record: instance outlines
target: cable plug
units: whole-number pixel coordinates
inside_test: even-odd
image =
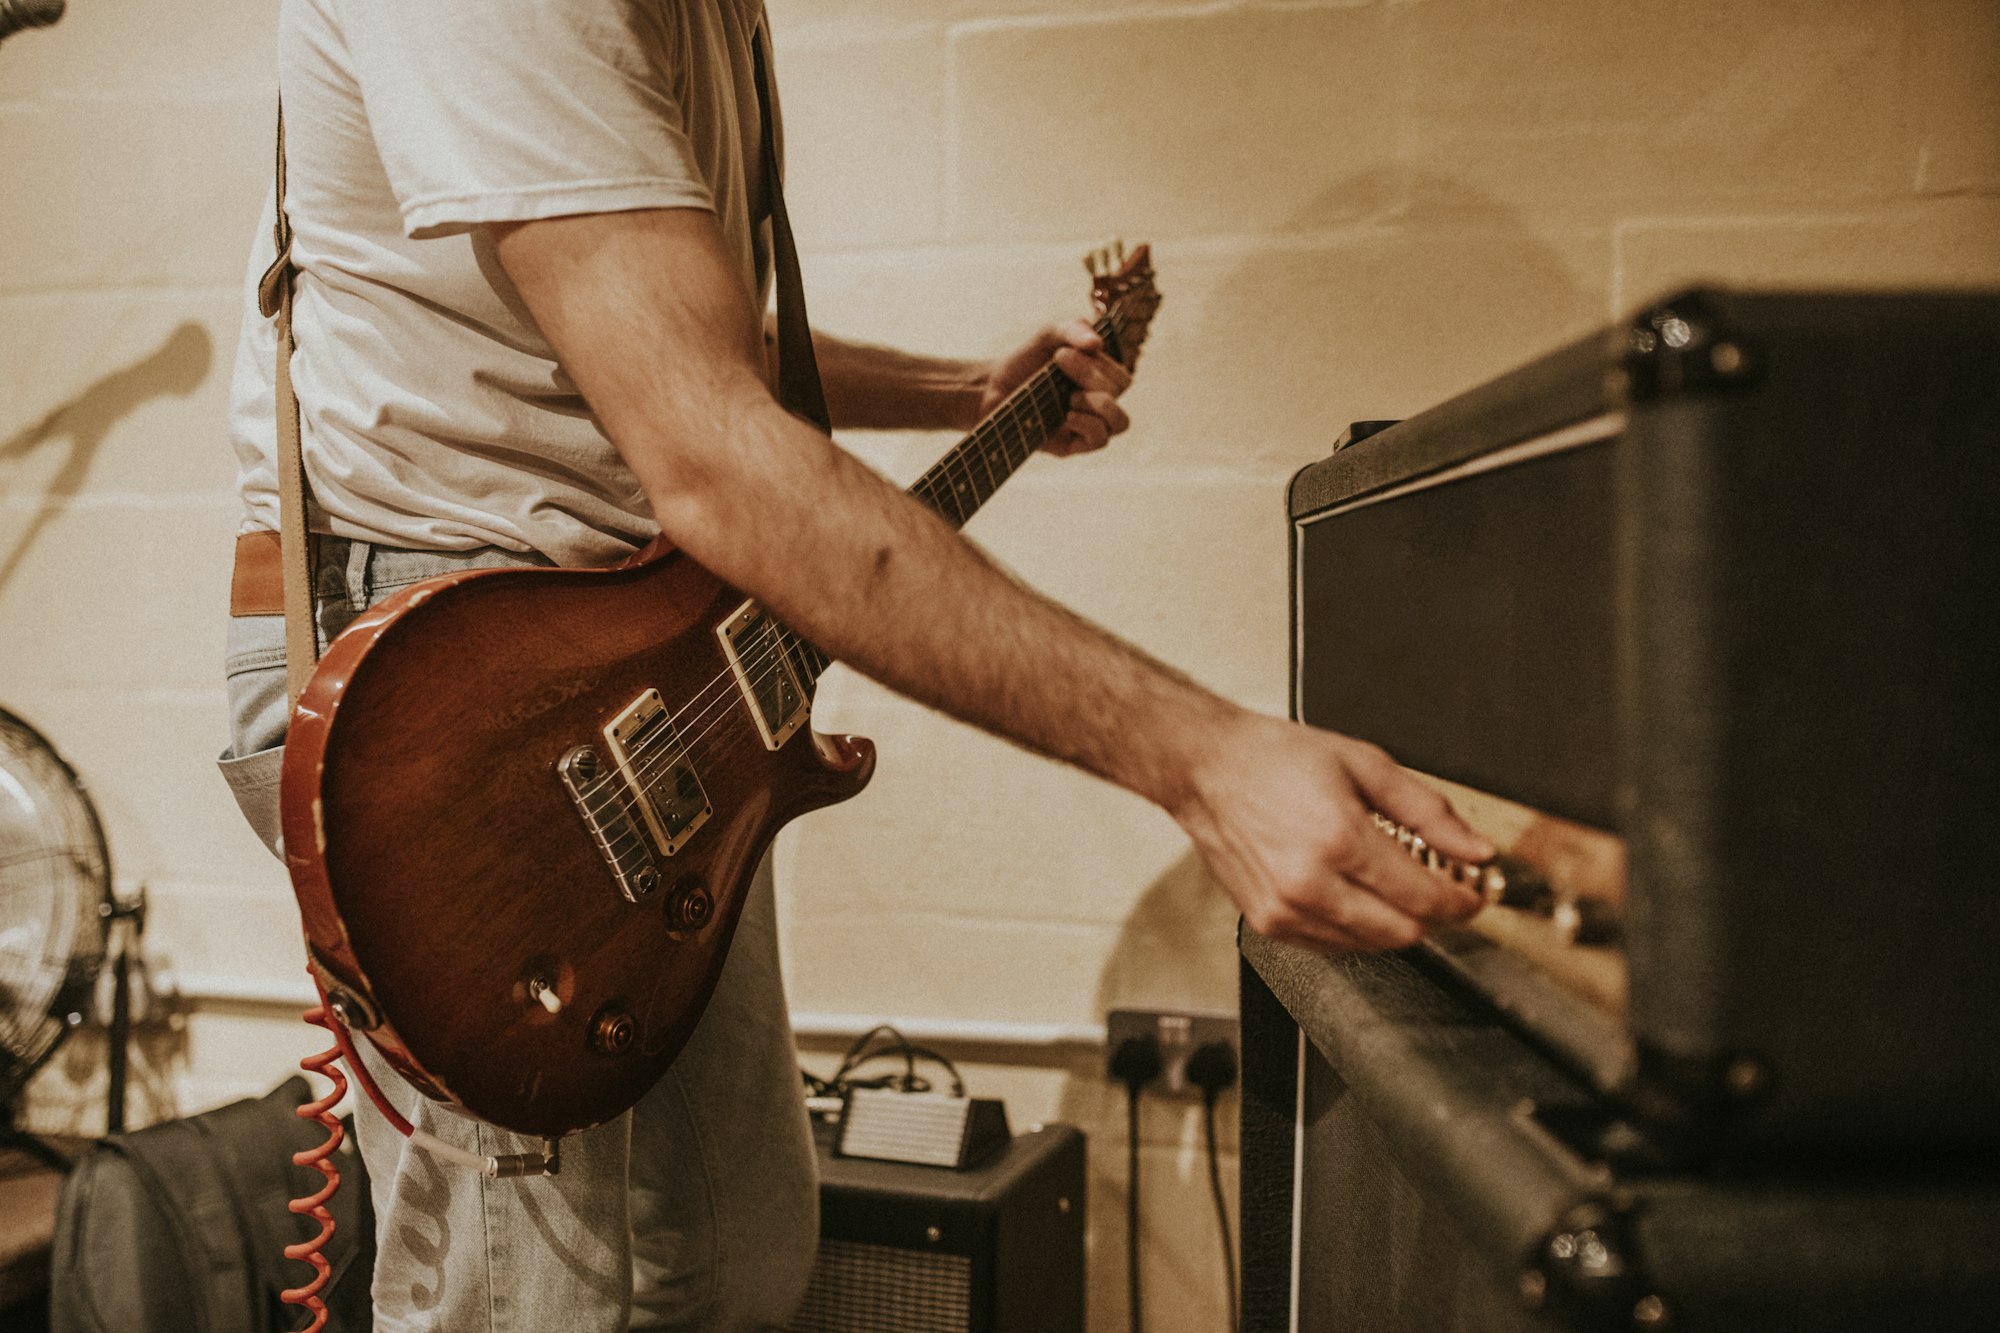
[[[1163,1068],[1163,1060],[1158,1041],[1149,1036],[1125,1038],[1113,1051],[1108,1062],[1108,1074],[1135,1093],[1158,1078]]]
[[[1236,1083],[1238,1075],[1238,1061],[1233,1047],[1223,1042],[1210,1042],[1197,1048],[1189,1055],[1184,1068],[1184,1075],[1188,1084],[1200,1089],[1207,1100],[1213,1101],[1225,1090]]]

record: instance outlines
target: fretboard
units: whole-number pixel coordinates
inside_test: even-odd
[[[1018,388],[1002,404],[910,487],[908,492],[955,526],[962,526],[1029,457],[1057,432],[1068,413],[1070,400],[1077,386],[1051,362]],[[1108,314],[1096,322],[1096,331],[1109,342],[1115,335],[1116,317]]]
[[[955,527],[963,525],[1062,425],[1077,385],[1051,362],[1020,386],[962,440],[910,487],[908,493],[934,510]],[[791,659],[808,692],[831,661],[815,645],[796,639]],[[1121,323],[1116,310],[1099,318],[1093,326],[1109,349],[1114,348]]]

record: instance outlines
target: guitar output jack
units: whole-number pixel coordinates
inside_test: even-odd
[[[324,987],[326,1006],[347,1029],[357,1031],[371,1031],[380,1025],[380,1018],[372,1006],[357,993],[343,986],[335,984]]]
[[[667,923],[669,931],[677,934],[699,932],[713,918],[715,907],[713,896],[701,879],[692,877],[680,884],[667,906]]]

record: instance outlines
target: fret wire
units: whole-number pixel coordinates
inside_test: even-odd
[[[1064,385],[1069,382],[1067,377],[1051,370],[1047,378],[1037,385],[1031,400],[1037,411],[1037,424],[1044,439],[1052,436],[1059,430],[1067,412],[1064,403],[1066,396]],[[1032,445],[1024,452],[1033,453]]]
[[[947,520],[963,525],[1012,473],[1032,456],[1039,445],[1058,430],[1069,412],[1068,400],[1077,386],[1051,365],[1041,370],[920,478],[909,492]],[[1116,337],[1126,324],[1121,310],[1116,308],[1095,320],[1094,327],[1101,337]],[[1031,432],[1022,414],[1032,409],[1040,437]]]
[[[995,450],[1006,465],[1006,475],[1010,475],[1014,467],[1018,466],[1019,460],[1014,456],[1012,440],[1018,437],[1019,422],[1024,403],[1031,394],[1033,381],[1031,380],[1010,398],[1005,410],[988,419],[989,450]]]
[[[943,509],[936,479],[931,473],[936,471],[935,467],[928,473],[912,488],[912,494],[936,512],[942,514]]]
[[[999,484],[988,460],[990,432],[982,427],[977,427],[951,455],[959,462],[972,486],[976,497],[975,509],[991,497]],[[978,465],[973,461],[976,456]]]
[[[943,488],[943,493],[950,502],[957,523],[962,525],[969,515],[961,500],[962,486],[951,478],[949,467],[943,467],[940,472],[939,481]],[[940,514],[946,512],[940,507]]]
[[[988,489],[982,501],[991,497],[1008,475],[1007,471],[996,472],[993,462],[991,441],[980,441],[974,448],[983,466],[988,483]],[[970,439],[979,441],[981,432],[976,429]]]
[[[941,461],[929,480],[930,501],[934,510],[948,522],[963,523],[967,514],[959,498],[959,489],[953,484],[952,468]]]
[[[1037,392],[1037,404],[1040,411],[1041,424],[1045,434],[1053,435],[1060,428],[1068,413],[1068,398],[1075,390],[1067,376],[1056,374]]]
[[[1030,437],[1022,420],[1017,414],[1011,421],[1013,442],[1019,446],[1017,465],[1024,463],[1032,455],[1037,442]],[[1036,386],[1031,388],[1026,400],[1031,407],[1034,403],[1041,378],[1038,374]]]
[[[1042,370],[1028,385],[1028,392],[1022,396],[1022,408],[1027,408],[1013,420],[1014,429],[1008,438],[1006,457],[1017,468],[1034,456],[1034,451],[1041,441],[1034,438],[1039,431],[1045,439],[1049,433],[1042,429],[1042,394],[1048,391],[1048,370]],[[1027,410],[1034,412],[1034,430],[1028,430]]]

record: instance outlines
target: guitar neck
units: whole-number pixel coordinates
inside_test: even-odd
[[[947,522],[958,528],[1062,426],[1077,385],[1051,362],[1019,387],[907,490],[909,494],[938,513]],[[791,651],[794,669],[808,693],[831,662],[825,653],[808,642],[795,639]],[[1114,356],[1123,321],[1116,309],[1100,317],[1093,326]]]
[[[1058,431],[1069,412],[1070,399],[1078,386],[1051,362],[1019,387],[961,441],[910,487],[908,492],[955,527],[962,526],[1006,480]],[[1119,321],[1114,312],[1099,318],[1094,327],[1109,347],[1114,347]]]

